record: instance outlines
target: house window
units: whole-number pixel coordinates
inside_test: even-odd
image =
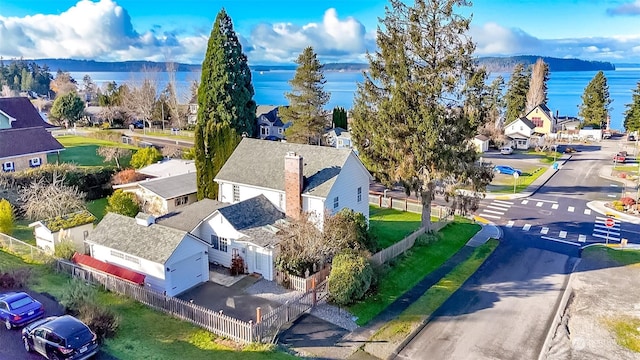
[[[359,204],[362,200],[362,187],[358,187],[357,190],[357,201]]]
[[[229,241],[227,238],[219,237],[216,235],[211,234],[211,242],[213,249],[218,250],[224,252],[228,252],[228,247]]]
[[[278,134],[283,134],[284,131],[283,128],[278,128]]]
[[[342,147],[343,145],[343,140],[342,139],[338,139],[338,146]]]
[[[210,242],[213,248],[213,249],[218,250],[219,248],[218,237],[216,235],[212,234],[211,237],[211,242]]]
[[[179,206],[187,204],[188,200],[188,196],[183,196],[175,199],[175,206]]]
[[[334,197],[333,204],[333,208],[336,209],[339,207],[339,197]]]
[[[238,185],[233,185],[233,202],[239,202],[240,200],[240,190]]]
[[[36,157],[29,160],[29,163],[30,167],[39,167],[41,164],[41,159]]]
[[[284,208],[284,194],[280,193],[279,196],[279,208],[282,209]]]
[[[3,163],[3,164],[2,168],[4,172],[8,172],[13,171],[15,170],[14,165],[15,164],[11,161]]]
[[[544,124],[543,120],[539,117],[532,117],[531,122],[537,127],[542,127]]]
[[[265,126],[262,126],[260,127],[261,135],[268,136],[269,134],[269,127]]]
[[[122,259],[139,265],[140,264],[140,260],[137,258],[121,252],[113,250],[111,250],[109,254],[113,257]]]

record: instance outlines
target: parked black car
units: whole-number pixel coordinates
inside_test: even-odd
[[[35,322],[25,327],[22,331],[22,339],[26,351],[35,351],[49,359],[70,359],[77,360],[90,358],[98,352],[97,336],[84,323],[72,316],[68,315],[57,317],[49,317]]]

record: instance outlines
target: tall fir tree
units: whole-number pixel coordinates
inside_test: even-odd
[[[256,103],[253,99],[254,91],[251,81],[251,72],[240,42],[233,28],[232,20],[223,8],[217,15],[211,32],[205,57],[203,61],[201,79],[198,91],[198,110],[194,141],[198,187],[198,199],[206,198],[217,199],[217,186],[213,181],[216,175],[233,150],[229,151],[230,144],[238,145],[238,134],[254,135]],[[216,139],[220,136],[228,136],[224,139]]]
[[[456,184],[464,184],[477,191],[483,190],[493,177],[489,168],[478,164],[477,155],[471,143],[478,127],[486,121],[489,109],[485,99],[487,74],[483,69],[478,69],[473,56],[475,45],[467,35],[470,20],[454,12],[456,8],[470,5],[467,0],[416,0],[412,7],[399,0],[390,0],[391,6],[387,8],[376,37],[379,50],[368,56],[370,66],[363,83],[358,84],[353,112],[352,133],[360,157],[368,168],[388,187],[399,181],[408,193],[414,192],[422,202],[422,225],[430,229],[431,203],[437,193],[442,191],[448,196],[456,196]]]
[[[293,79],[289,81],[292,91],[284,95],[289,101],[289,106],[279,108],[279,115],[286,122],[291,121],[292,125],[284,132],[288,142],[311,144],[320,144],[326,120],[326,113],[324,107],[331,97],[323,88],[326,81],[324,77],[323,66],[319,61],[312,47],[306,47],[296,60],[297,68]]]
[[[530,77],[529,72],[522,63],[517,63],[513,70],[507,87],[507,90],[505,96],[506,107],[505,122],[507,124],[514,121],[523,116],[526,108],[527,95],[529,87]]]
[[[595,128],[602,128],[606,125],[607,119],[609,115],[610,105],[612,101],[610,98],[609,89],[606,77],[602,71],[599,71],[589,83],[585,89],[582,96],[582,103],[579,111],[579,115],[583,120],[583,126],[592,126]]]
[[[631,103],[626,104],[626,110],[624,114],[624,127],[628,133],[629,132],[640,131],[640,81],[638,81],[636,89],[634,89],[632,96]]]
[[[333,126],[345,129],[348,129],[347,111],[344,108],[340,107],[335,107],[332,112],[332,118]]]
[[[547,82],[549,78],[549,66],[540,57],[532,67],[531,75],[526,99],[526,107],[525,112],[527,113],[534,109],[536,106],[547,103],[548,99]]]

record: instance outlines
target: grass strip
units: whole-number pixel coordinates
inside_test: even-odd
[[[439,267],[467,243],[471,237],[480,230],[481,226],[464,219],[458,218],[455,222],[448,225],[436,234],[437,240],[423,246],[418,238],[413,248],[408,251],[406,255],[400,257],[393,261],[390,269],[383,274],[379,281],[377,291],[369,295],[363,300],[352,305],[347,309],[357,318],[356,323],[361,326],[366,324],[408,290],[412,288],[427,275]]]
[[[386,248],[398,242],[419,228],[421,223],[421,214],[401,211],[393,209],[370,206],[370,212],[369,229],[370,233],[376,237],[380,248]]]
[[[640,250],[622,249],[616,249],[608,247],[604,245],[597,245],[595,246],[590,246],[582,250],[582,258],[587,259],[605,261],[612,261],[620,265],[628,265],[640,263]]]
[[[615,334],[616,342],[621,346],[635,352],[640,352],[640,319],[636,318],[628,318],[613,318],[605,319],[604,321],[608,328]]]

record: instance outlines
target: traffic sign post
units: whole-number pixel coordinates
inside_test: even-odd
[[[605,226],[607,227],[606,244],[607,246],[608,244],[609,236],[611,227],[613,227],[615,223],[614,219],[610,217],[605,220]]]
[[[514,171],[513,173],[514,181],[514,194],[516,193],[516,189],[517,179],[519,178],[519,174],[518,173]]]

